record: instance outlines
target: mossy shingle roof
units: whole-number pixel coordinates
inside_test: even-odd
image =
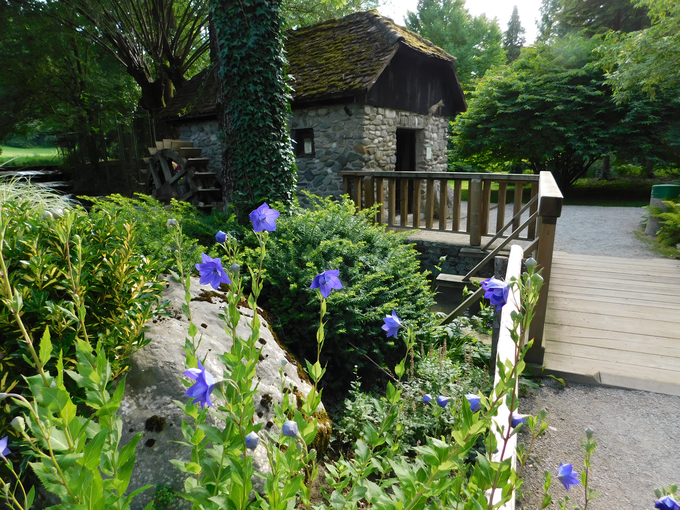
[[[289,63],[288,72],[291,76],[294,102],[309,102],[348,96],[357,96],[367,91],[377,80],[400,46],[406,46],[427,56],[449,63],[453,67],[455,58],[417,34],[395,24],[391,19],[383,17],[375,11],[353,13],[354,14],[288,32],[285,47]],[[214,72],[207,68],[190,80],[159,115],[161,119],[168,120],[180,118],[187,119],[213,115],[215,110],[215,81]]]

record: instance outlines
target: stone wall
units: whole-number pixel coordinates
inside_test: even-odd
[[[359,170],[394,171],[396,161],[396,133],[399,128],[416,130],[416,170],[421,171],[447,171],[447,156],[446,151],[448,118],[424,115],[390,109],[356,104],[335,105],[297,109],[293,111],[290,123],[292,129],[312,129],[314,133],[314,157],[296,157],[298,172],[298,188],[320,196],[341,196],[343,189],[342,179],[337,172],[341,170]],[[195,121],[182,122],[175,125],[179,139],[194,141],[194,146],[203,148],[202,156],[210,159],[209,169],[221,174],[221,146],[217,135],[218,125],[216,120],[199,119]],[[298,193],[301,203],[306,204],[304,196]]]
[[[195,147],[200,147],[203,149],[201,157],[211,159],[206,170],[216,172],[219,177],[222,169],[221,161],[222,159],[222,149],[217,134],[219,130],[217,120],[198,120],[193,122],[186,122],[176,125],[176,127],[179,139],[193,142]]]

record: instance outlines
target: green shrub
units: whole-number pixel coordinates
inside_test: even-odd
[[[328,369],[324,378],[327,388],[342,391],[348,389],[353,369],[356,364],[363,379],[371,384],[383,375],[379,367],[393,366],[404,356],[403,342],[386,337],[381,320],[394,309],[403,320],[417,325],[422,331],[421,338],[425,337],[435,319],[430,310],[434,300],[425,273],[421,273],[415,248],[404,243],[405,235],[386,231],[385,226],[372,224],[373,209],[357,212],[351,200],[344,198],[341,202],[310,196],[310,209],[295,206],[287,213],[282,213],[273,232],[265,261],[266,279],[269,283],[265,288],[263,307],[276,316],[275,325],[285,343],[301,358],[316,359],[317,347],[316,336],[319,320],[319,294],[309,288],[315,275],[329,269],[339,269],[343,290],[332,292],[327,301],[328,311],[326,316],[325,343],[321,356]]]
[[[107,211],[124,221],[135,224],[135,230],[138,236],[138,244],[141,252],[160,261],[160,271],[177,270],[174,252],[175,247],[173,234],[165,227],[168,219],[175,218],[182,227],[183,236],[182,243],[182,261],[185,274],[195,273],[195,263],[200,260],[201,253],[210,251],[206,248],[214,246],[216,233],[221,230],[240,237],[241,228],[236,223],[234,217],[214,211],[211,215],[204,214],[188,203],[177,201],[173,199],[169,207],[165,207],[162,203],[149,196],[137,194],[135,199],[127,198],[120,195],[111,195],[103,199],[87,197],[94,205],[94,210]]]
[[[463,402],[466,393],[477,393],[480,389],[487,392],[491,382],[486,369],[474,364],[471,357],[460,358],[458,347],[448,351],[443,348],[422,354],[412,364],[407,380],[401,384],[402,398],[405,404],[400,411],[399,421],[402,425],[402,445],[406,448],[425,442],[426,436],[437,437],[449,434],[455,428],[457,412],[442,412],[435,403],[438,395],[449,397],[449,406],[459,407]],[[362,437],[362,432],[367,421],[377,426],[385,419],[388,406],[384,398],[377,398],[370,394],[362,392],[360,382],[352,382],[350,397],[345,400],[342,416],[335,428],[336,433],[342,438],[343,442],[350,443]],[[474,339],[460,335],[458,341],[459,346],[466,346],[469,351],[477,348]],[[425,394],[431,395],[433,400],[428,403],[422,402]]]
[[[658,238],[661,243],[668,246],[674,246],[680,243],[680,202],[670,201],[665,201],[663,202],[666,207],[666,211],[662,211],[658,208],[651,212],[660,219],[660,228],[658,232]]]
[[[125,359],[144,344],[143,325],[154,315],[163,286],[157,281],[158,264],[141,255],[133,225],[106,211],[96,211],[89,215],[81,209],[47,211],[41,203],[31,201],[30,186],[27,193],[22,201],[2,203],[0,227],[4,241],[0,244],[7,268],[11,287],[17,289],[23,302],[21,309],[22,320],[34,341],[40,338],[49,326],[54,354],[63,353],[64,365],[70,369],[77,364],[75,353],[76,338],[86,339],[80,325],[78,299],[84,302],[84,324],[89,335],[88,339],[93,346],[100,340],[116,374],[125,370]],[[3,296],[5,302],[0,309],[0,336],[3,340],[0,350],[0,392],[21,390],[23,386],[21,375],[32,375],[36,370],[29,365],[29,352],[10,309],[10,301],[4,291]],[[8,425],[0,418],[0,430]],[[49,365],[45,368],[53,373],[56,367]]]

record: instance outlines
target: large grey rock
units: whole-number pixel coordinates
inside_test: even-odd
[[[439,180],[434,181],[434,217],[439,218],[440,195],[441,185]],[[454,194],[453,188],[447,184],[447,218],[451,218],[453,210]]]
[[[169,300],[170,317],[161,317],[149,322],[146,336],[152,340],[148,345],[133,355],[123,400],[118,411],[124,422],[124,444],[136,433],[143,432],[143,437],[137,448],[137,460],[133,471],[130,491],[147,484],[172,486],[176,490],[182,490],[186,476],[170,463],[171,459],[190,460],[190,449],[176,442],[184,440],[181,430],[182,419],[190,421],[172,400],[188,402],[183,373],[186,368],[184,346],[189,323],[180,309],[185,297],[182,286],[171,279],[163,297]],[[292,388],[289,398],[298,391],[306,397],[311,389],[309,382],[300,378],[297,363],[292,356],[280,347],[272,334],[266,321],[260,316],[261,325],[259,342],[262,349],[256,372],[259,394],[255,396],[256,423],[265,423],[262,431],[278,432],[273,423],[273,402],[281,403],[283,398],[282,387]],[[223,321],[217,316],[224,309],[226,295],[198,283],[198,279],[191,278],[191,312],[202,341],[197,353],[200,359],[207,355],[204,366],[219,381],[223,379],[224,366],[217,357],[230,349],[233,340],[224,332]],[[264,446],[265,434],[260,433],[261,441],[254,453],[255,469],[263,473],[268,472],[268,462]],[[240,338],[248,338],[251,333],[249,325],[254,314],[250,309],[242,308],[242,317],[236,332]],[[136,498],[132,509],[140,509],[153,497],[153,488]],[[317,437],[330,436],[330,422],[321,420]],[[190,508],[185,502],[178,498],[170,508]],[[253,476],[255,490],[262,490],[263,480]],[[283,381],[279,372],[283,366]]]

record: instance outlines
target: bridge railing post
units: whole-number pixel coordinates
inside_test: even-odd
[[[480,176],[471,178],[468,191],[468,215],[470,219],[470,246],[480,246],[482,233],[481,229],[482,197],[482,180]]]
[[[550,172],[545,171],[540,173],[539,186],[539,198],[538,209],[539,217],[537,254],[536,259],[544,281],[542,289],[535,309],[535,313],[529,331],[529,338],[535,341],[525,357],[525,362],[538,365],[543,365],[545,349],[543,345],[543,339],[552,262],[557,219],[561,216],[563,201],[563,196]]]

